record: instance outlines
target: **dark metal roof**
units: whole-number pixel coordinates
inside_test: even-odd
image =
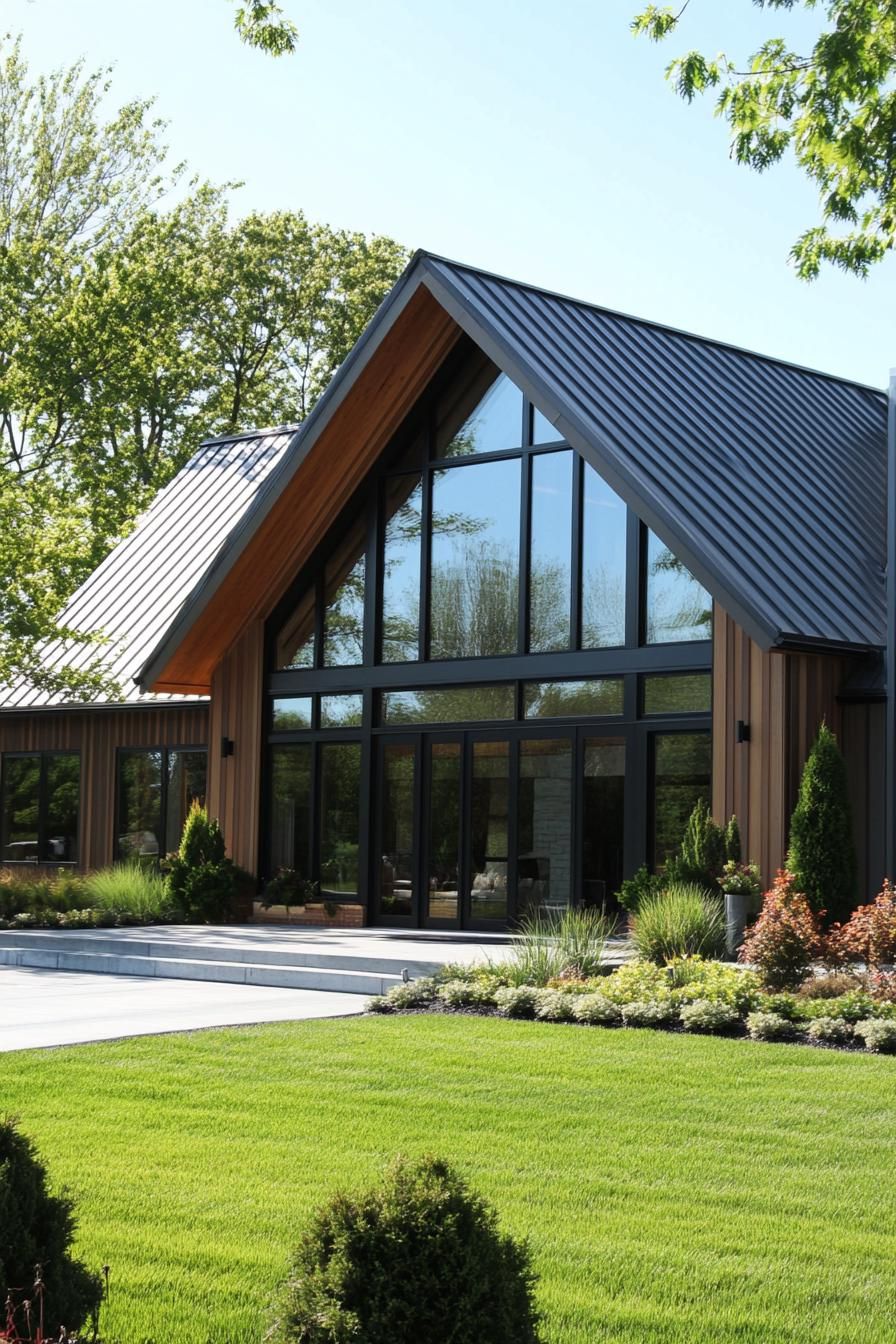
[[[881,391],[543,291],[431,256],[420,259],[424,282],[461,325],[686,564],[739,623],[763,645],[877,646],[885,643],[885,553],[886,396]]]
[[[877,648],[885,642],[884,542],[885,536],[886,399],[881,391],[532,287],[418,252],[301,428],[206,444],[154,505],[143,528],[120,545],[73,598],[64,618],[83,629],[104,629],[127,646],[118,670],[151,687],[191,624],[210,601],[251,536],[262,527],[270,505],[294,474],[378,345],[422,284],[693,572],[720,603],[762,646]]]
[[[196,698],[142,692],[134,681],[147,657],[197,587],[283,457],[296,431],[287,427],[206,442],[160,494],[132,531],[108,556],[72,597],[60,617],[61,623],[82,633],[103,633],[109,642],[103,645],[54,641],[42,651],[42,660],[49,669],[64,666],[84,670],[99,659],[106,674],[119,683],[122,692],[113,702],[133,704]],[[0,710],[50,708],[66,703],[66,696],[40,691],[22,680],[0,691]]]

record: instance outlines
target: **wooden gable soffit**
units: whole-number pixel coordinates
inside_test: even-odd
[[[427,289],[421,285],[367,362],[348,392],[309,448],[307,453],[196,618],[149,689],[160,692],[180,690],[188,684],[193,693],[210,693],[213,672],[249,621],[266,616],[344,508],[462,334],[461,329]]]

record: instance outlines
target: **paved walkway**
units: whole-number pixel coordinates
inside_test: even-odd
[[[0,968],[0,1052],[222,1026],[348,1015],[362,1012],[367,999],[363,995],[112,975],[95,975],[16,968]]]

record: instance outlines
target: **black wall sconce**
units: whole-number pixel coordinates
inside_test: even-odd
[[[748,743],[750,740],[750,724],[742,720],[738,720],[736,726],[736,742],[739,744]]]
[[[234,741],[224,735],[221,740],[221,757],[224,758],[233,756],[234,752]]]

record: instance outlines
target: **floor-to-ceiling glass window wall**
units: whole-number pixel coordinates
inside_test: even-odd
[[[532,911],[558,911],[573,903],[611,907],[620,881],[642,862],[661,863],[678,842],[689,810],[710,788],[710,598],[669,547],[636,518],[596,469],[496,367],[465,341],[300,575],[268,624],[266,876],[288,867],[315,886],[324,900],[363,902],[371,918],[387,923],[498,926]]]

